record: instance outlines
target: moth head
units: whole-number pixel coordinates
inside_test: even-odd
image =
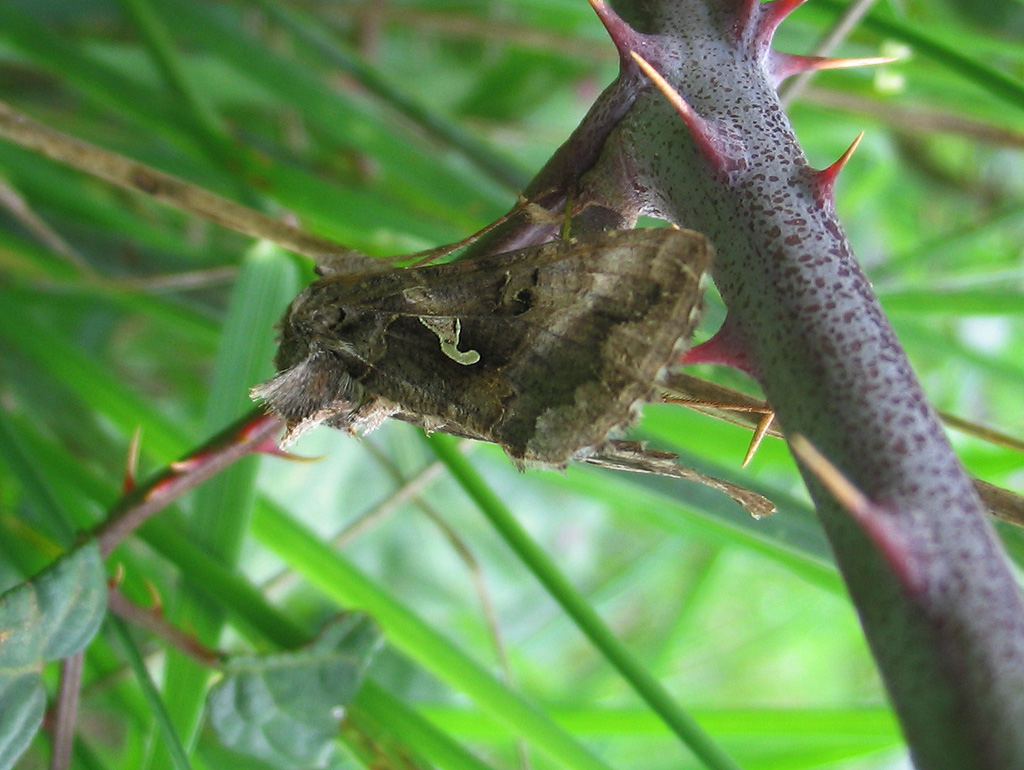
[[[345,343],[337,337],[337,329],[344,323],[345,309],[341,306],[325,302],[314,290],[315,284],[295,299],[280,323],[281,335],[275,362],[279,371],[275,377],[253,388],[249,393],[253,398],[264,402],[269,410],[284,420],[287,428],[280,445],[287,446],[299,436],[322,422],[330,420],[334,426],[345,427],[347,417],[357,409],[365,397],[364,389],[351,375],[339,353]]]

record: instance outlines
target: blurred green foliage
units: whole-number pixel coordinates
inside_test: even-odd
[[[616,56],[583,0],[345,2],[317,0],[285,6],[343,56],[332,58],[262,2],[8,0],[0,6],[0,98],[44,122],[375,255],[405,253],[460,238],[501,214],[615,75]],[[228,625],[196,623],[224,650],[266,652],[297,645],[340,609],[363,608],[382,625],[386,645],[341,732],[352,762],[431,762],[443,767],[516,767],[522,737],[535,767],[677,768],[695,766],[689,754],[559,609],[409,425],[390,424],[363,440],[320,429],[297,446],[314,464],[266,458],[212,519],[243,533],[237,560],[213,558],[185,535],[192,500],[167,512],[107,562],[124,566],[124,593],[146,603],[151,584],[174,618],[195,618],[202,602]],[[748,437],[739,429],[669,405],[648,408],[639,433],[697,468],[745,483],[779,502],[779,514],[755,523],[726,498],[688,484],[587,470],[516,473],[493,446],[466,449],[483,478],[637,658],[745,768],[887,767],[900,758],[899,739],[872,664],[787,452],[769,441],[746,472],[736,469]],[[264,319],[280,314],[293,287],[240,290],[231,277],[251,245],[248,240],[0,142],[0,394],[3,428],[18,440],[0,444],[0,590],[14,585],[71,544],[71,532],[97,523],[118,496],[130,433],[141,425],[143,476],[201,443],[213,429],[210,388],[240,370],[227,320],[232,289]],[[977,61],[1012,81],[1024,75],[1024,48],[1009,28],[969,26],[942,4],[908,3],[898,13],[880,6],[840,49],[842,55],[900,54],[895,65],[822,74],[789,111],[810,159],[824,167],[864,128],[866,138],[838,184],[839,214],[933,400],[941,409],[1024,436],[1024,260],[1022,256],[1024,105]],[[107,630],[88,648],[74,767],[168,767],[152,713]],[[234,766],[198,712],[211,674],[201,669],[166,705],[197,767]],[[953,433],[969,470],[988,481],[1020,489],[1024,482],[1020,454]],[[806,53],[845,3],[825,0],[802,7],[777,33],[778,49]],[[245,359],[253,385],[270,367],[269,342]],[[156,671],[175,669],[159,642],[138,636]],[[48,742],[40,735],[21,766],[38,767]],[[511,680],[502,671],[486,607],[490,604]],[[751,387],[736,375],[709,369],[699,372],[731,386]],[[923,53],[900,29],[924,35],[938,47]],[[14,213],[18,195],[46,230]],[[338,547],[330,539],[368,516]],[[305,281],[311,266],[293,258]]]

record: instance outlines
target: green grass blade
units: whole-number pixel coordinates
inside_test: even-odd
[[[184,109],[188,118],[196,127],[213,158],[237,158],[223,125],[212,106],[204,96],[202,91],[191,82],[164,23],[148,0],[119,0],[119,5],[132,20],[151,54],[152,58],[170,89]]]
[[[458,449],[453,438],[440,434],[435,434],[425,439],[506,542],[600,652],[623,676],[640,696],[665,722],[681,740],[688,747],[710,768],[717,770],[738,770],[738,765],[710,737],[691,716],[682,710],[660,684],[641,663],[613,634],[597,613],[518,523],[509,510]]]
[[[120,642],[124,654],[155,719],[166,752],[165,756],[170,767],[176,770],[191,770],[191,765],[182,744],[179,740],[163,700],[151,678],[140,653],[125,624],[117,618],[111,618],[109,624]]]
[[[863,19],[861,25],[878,33],[901,40],[913,46],[915,50],[942,65],[947,69],[961,77],[967,78],[992,94],[1020,109],[1024,109],[1024,83],[944,42],[932,35],[893,17],[890,11],[872,10]],[[819,9],[829,8],[835,14],[845,9],[846,4],[837,0],[820,0]]]
[[[231,297],[217,358],[205,422],[206,431],[210,434],[245,413],[251,406],[247,390],[270,374],[274,337],[274,323],[296,292],[296,272],[291,256],[270,244],[258,244],[245,258]],[[253,504],[258,457],[248,457],[222,472],[197,490],[189,526],[190,536],[208,552],[230,565],[235,563]],[[164,693],[173,722],[189,745],[197,728],[209,672],[182,654],[172,652],[168,658]],[[216,645],[224,620],[223,609],[199,596],[184,596],[177,618],[178,623],[194,629],[199,639],[207,644]],[[154,755],[154,768],[167,768],[168,764],[158,742]]]
[[[393,86],[379,73],[324,32],[322,24],[299,13],[291,5],[271,0],[256,0],[256,4],[287,27],[304,42],[312,46],[333,64],[355,76],[364,87],[440,140],[463,154],[499,182],[512,190],[522,190],[529,181],[529,175],[454,124],[442,119]]]
[[[145,442],[143,451],[165,462],[179,456],[190,443],[181,427],[156,412],[145,398],[117,380],[104,365],[75,346],[60,334],[39,324],[25,323],[0,324],[0,342],[9,345],[34,362],[53,380],[62,384],[85,404],[113,421],[128,436],[137,427],[141,427]],[[24,308],[15,302],[9,293],[0,293],[0,312],[11,318],[24,318]]]
[[[565,767],[580,770],[595,770],[606,767],[600,760],[555,726],[543,714],[493,677],[461,650],[395,600],[315,535],[280,513],[268,508],[253,519],[253,534],[327,596],[345,608],[366,610],[381,627],[389,642],[440,678],[471,697],[495,718],[502,721],[536,748]]]
[[[193,131],[173,108],[158,96],[56,34],[11,4],[0,4],[0,38],[22,51],[25,56],[56,76],[63,82],[76,86],[93,99],[126,115],[164,136],[173,137],[184,146],[192,145]]]
[[[33,456],[18,430],[5,412],[0,409],[0,457],[7,466],[8,470],[18,481],[38,507],[41,515],[60,536],[65,543],[71,543],[76,528],[60,503],[49,481],[48,476]]]

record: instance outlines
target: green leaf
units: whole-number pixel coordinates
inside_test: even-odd
[[[25,749],[41,724],[45,705],[45,692],[41,672],[45,662],[63,658],[82,650],[95,635],[106,612],[107,585],[103,562],[96,542],[91,540],[66,554],[33,578],[0,595],[0,770],[9,768]]]
[[[45,708],[45,689],[41,678],[36,672],[10,676],[0,671],[0,766],[3,770],[12,767],[14,763],[25,750],[41,724]]]
[[[358,690],[364,670],[379,646],[379,632],[364,615],[347,615],[334,622],[307,648],[281,654],[235,658],[226,667],[227,675],[211,692],[209,700],[210,720],[221,741],[234,750],[272,763],[281,768],[323,767],[334,753],[339,720]]]

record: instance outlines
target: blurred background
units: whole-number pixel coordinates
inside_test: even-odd
[[[166,528],[126,543],[109,563],[123,565],[123,591],[145,604],[158,595],[171,619],[227,650],[268,652],[276,645],[237,620],[245,602],[226,593],[220,606],[196,599],[183,564],[189,547],[217,553],[308,635],[339,610],[362,608],[383,625],[385,646],[368,669],[373,685],[490,768],[560,766],[526,733],[494,717],[519,696],[609,767],[651,770],[700,766],[580,631],[490,523],[470,483],[438,458],[459,453],[644,666],[745,768],[891,768],[908,766],[876,672],[787,450],[774,438],[740,471],[750,432],[677,406],[654,405],[632,435],[680,455],[682,464],[736,481],[767,495],[781,510],[756,522],[724,495],[684,482],[574,467],[564,472],[516,472],[496,447],[427,441],[411,426],[390,423],[361,440],[322,427],[293,447],[315,463],[267,457],[242,463],[160,518]],[[6,0],[0,7],[0,99],[44,124],[145,163],[375,256],[403,254],[460,239],[502,214],[617,73],[617,56],[584,0],[368,1]],[[274,321],[313,274],[310,263],[0,142],[0,588],[12,586],[69,545],[74,531],[94,525],[118,496],[131,434],[141,428],[141,477],[181,456],[250,408],[246,390],[272,373]],[[876,3],[838,45],[838,56],[897,56],[892,65],[819,74],[792,97],[789,113],[813,166],[827,167],[862,129],[867,135],[839,181],[836,207],[931,398],[938,408],[1013,436],[1024,436],[1024,254],[1024,55],[1021,2]],[[88,653],[74,766],[107,768],[163,765],[157,728],[115,646],[102,634]],[[265,766],[225,749],[199,712],[209,676],[141,632],[136,637],[185,742],[195,744],[195,767]],[[388,719],[375,723],[356,708],[359,735],[382,742],[368,753],[384,766],[468,766],[433,753],[428,740]],[[1020,452],[952,430],[951,437],[973,475],[1019,491],[1024,485]],[[775,48],[808,54],[849,4],[840,0],[813,0],[781,26]],[[465,661],[494,676],[498,694],[485,695],[466,684]],[[741,375],[708,367],[694,373],[756,394]],[[713,295],[699,340],[712,333],[724,312]],[[331,766],[348,766],[357,740],[348,733]],[[1024,558],[1019,529],[1001,526],[1011,555]],[[39,767],[46,759],[41,738],[18,767]],[[302,533],[315,533],[323,551],[308,551]]]

